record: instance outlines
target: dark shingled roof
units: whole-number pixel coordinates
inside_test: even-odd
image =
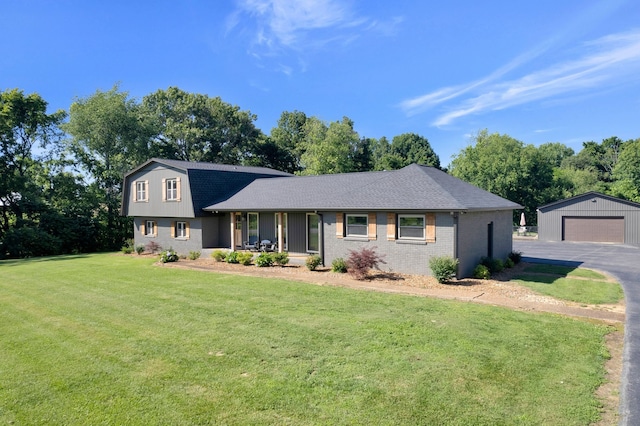
[[[206,162],[196,162],[155,158],[151,158],[151,159],[127,173],[125,177],[142,169],[152,162],[162,164],[182,170],[186,171],[193,170],[205,170],[231,172],[239,172],[279,176],[294,176],[288,173],[264,167],[245,166],[221,164],[218,164]]]
[[[399,170],[311,176],[257,179],[229,198],[204,208],[209,211],[266,211],[289,210],[421,210],[439,211],[508,210],[523,208],[522,206],[474,186],[435,168],[414,164]]]
[[[153,158],[126,174],[123,195],[123,200],[127,200],[129,187],[126,183],[128,176],[143,169],[153,162],[159,164],[186,172],[188,179],[195,216],[202,216],[207,215],[203,209],[207,206],[226,199],[248,185],[253,181],[260,178],[265,179],[284,176],[293,177],[294,175],[269,168],[246,166],[218,164],[203,162],[192,162]],[[126,201],[122,202],[121,214],[124,214]]]

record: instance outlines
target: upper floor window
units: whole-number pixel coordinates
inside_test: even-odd
[[[148,201],[148,181],[135,181],[133,187],[133,193],[134,201],[139,202],[144,202]]]
[[[166,182],[166,200],[177,200],[177,180],[175,179],[167,179]]]
[[[368,235],[368,215],[364,214],[346,214],[346,236],[367,237]]]
[[[180,176],[176,178],[168,178],[162,179],[162,185],[163,189],[162,196],[163,201],[181,201],[181,181]]]
[[[425,240],[425,215],[398,215],[398,238],[403,239],[412,239]]]

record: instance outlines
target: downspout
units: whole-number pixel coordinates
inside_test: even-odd
[[[459,217],[458,213],[454,213],[453,218],[453,251],[454,259],[458,259],[459,255],[458,250],[458,227]],[[456,274],[456,278],[459,279],[459,272],[457,269]]]
[[[324,225],[323,214],[319,213],[315,212],[319,217],[319,253],[321,260],[321,265],[325,267],[324,258],[325,260],[324,249]]]

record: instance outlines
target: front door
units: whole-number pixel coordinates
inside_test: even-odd
[[[240,213],[235,213],[235,224],[234,235],[235,243],[236,247],[242,247],[242,240],[243,242],[242,233],[242,214]]]

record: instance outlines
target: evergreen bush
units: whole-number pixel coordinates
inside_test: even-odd
[[[214,250],[211,255],[211,256],[215,261],[220,262],[224,262],[228,256],[228,252],[223,250]]]
[[[314,271],[322,262],[322,258],[321,260],[320,256],[314,254],[307,257],[305,261],[306,266],[309,270]]]
[[[248,252],[239,252],[237,256],[238,263],[243,264],[241,265],[247,266],[251,265],[253,258],[253,254]]]
[[[271,254],[266,252],[262,252],[256,257],[255,262],[256,266],[261,267],[269,267],[273,265],[274,261],[274,260]]]
[[[287,265],[289,262],[289,256],[287,252],[283,252],[279,253],[273,253],[272,257],[274,261],[277,265],[282,266]]]
[[[332,269],[331,267],[332,272],[341,273],[346,273],[348,268],[347,269],[347,264],[345,260],[342,258],[337,258],[332,261]]]
[[[486,266],[482,264],[478,264],[474,270],[473,274],[474,278],[479,279],[487,280],[490,278],[491,274],[489,270]]]
[[[439,283],[444,283],[448,282],[455,277],[457,270],[458,263],[458,259],[455,259],[449,256],[441,256],[439,257],[433,257],[429,259],[429,265],[434,277],[436,278]]]

